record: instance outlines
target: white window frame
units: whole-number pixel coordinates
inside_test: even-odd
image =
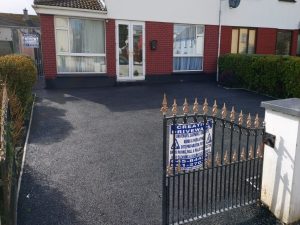
[[[106,24],[104,19],[85,18],[81,17],[74,17],[58,16],[54,16],[55,40],[56,61],[57,62],[59,56],[64,56],[93,57],[102,57],[106,58],[104,59],[106,67],[106,71],[102,72],[59,72],[58,69],[58,65],[57,68],[57,73],[60,74],[106,74],[107,72],[107,66],[106,47]],[[104,52],[106,53],[72,53],[70,52],[71,48],[70,43],[70,19],[92,20],[103,22],[104,26]],[[58,52],[56,47],[57,41],[57,30],[63,30],[68,32],[68,48],[69,52]],[[67,19],[68,24],[68,28],[67,29],[63,27],[56,26],[56,18],[60,18]]]
[[[176,57],[195,57],[202,58],[202,63],[201,68],[203,69],[199,70],[174,70],[174,62],[172,63],[173,67],[173,72],[179,72],[177,73],[184,72],[201,72],[203,71],[204,57],[204,51],[205,33],[205,25],[201,24],[185,24],[187,23],[182,24],[178,23],[174,23],[173,26],[173,34],[174,36],[174,31],[175,25],[185,25],[192,26],[190,25],[196,26],[196,33],[195,31],[196,37],[195,37],[197,40],[197,26],[203,26],[203,34],[201,36],[203,37],[202,48],[202,54],[174,54],[174,38],[173,41],[173,60]],[[197,42],[195,46],[196,48],[197,46]],[[180,45],[181,47],[181,43],[180,41]],[[186,45],[185,46],[186,48]]]

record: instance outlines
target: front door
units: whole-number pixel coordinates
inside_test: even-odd
[[[140,22],[124,21],[118,21],[116,24],[116,48],[117,70],[117,81],[126,81],[145,80],[145,42],[145,38],[144,23]]]

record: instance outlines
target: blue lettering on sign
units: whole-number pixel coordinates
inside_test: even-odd
[[[205,128],[205,130],[212,128],[212,120],[208,120],[205,127],[204,124],[204,122],[192,124],[183,124],[171,125],[171,134],[174,134],[175,131],[175,134],[186,134],[204,131],[204,126]]]

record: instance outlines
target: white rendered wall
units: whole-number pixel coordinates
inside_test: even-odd
[[[219,0],[135,0],[106,0],[106,4],[108,9],[108,18],[141,21],[152,21],[178,23],[201,24],[218,25],[219,5]],[[238,26],[275,28],[284,29],[299,29],[300,15],[300,0],[295,3],[283,2],[276,0],[241,0],[241,3],[239,7],[235,9],[230,9],[228,5],[228,0],[222,0],[222,13],[223,11],[222,22],[223,25]]]
[[[266,128],[266,132],[276,135],[275,149],[265,146],[262,185],[261,198],[264,204],[268,206],[275,216],[285,223],[291,223],[300,220],[300,161],[300,132],[300,118],[269,110],[266,110],[265,118]]]

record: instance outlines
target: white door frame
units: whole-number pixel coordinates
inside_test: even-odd
[[[115,30],[116,50],[116,67],[117,81],[130,81],[145,80],[145,61],[146,63],[145,56],[145,50],[146,52],[145,43],[145,22],[135,21],[117,20],[116,23]],[[119,58],[119,24],[128,25],[129,47],[129,53],[130,51],[129,58],[129,76],[127,77],[120,77]],[[142,28],[143,34],[143,45],[142,43],[143,51],[143,56],[142,54],[143,59],[142,64],[143,62],[143,74],[140,76],[134,76],[133,71],[133,32],[132,34],[133,29],[133,25],[140,25],[144,28]]]

